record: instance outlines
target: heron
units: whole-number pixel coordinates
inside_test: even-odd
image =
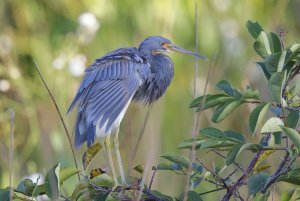
[[[139,47],[125,48],[117,49],[108,53],[102,57],[95,60],[93,64],[86,68],[85,73],[78,90],[67,112],[68,114],[76,105],[78,111],[74,132],[75,134],[74,145],[76,149],[86,142],[88,147],[92,146],[96,139],[104,139],[104,145],[108,156],[109,164],[113,179],[116,185],[119,185],[113,163],[111,136],[114,135],[113,144],[118,163],[122,185],[126,185],[126,181],[119,149],[119,144],[118,137],[120,124],[132,100],[146,105],[150,105],[161,97],[165,93],[173,78],[174,74],[174,66],[171,58],[163,53],[170,53],[177,52],[190,55],[202,59],[206,59],[206,57],[187,50],[175,45],[169,40],[161,36],[149,36],[140,43]]]

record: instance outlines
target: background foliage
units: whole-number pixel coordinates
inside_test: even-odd
[[[79,84],[84,67],[90,64],[94,59],[115,48],[126,46],[137,46],[142,39],[149,35],[162,35],[171,39],[174,43],[191,50],[194,50],[194,1],[166,0],[141,1],[133,0],[123,1],[93,0],[69,1],[43,1],[29,0],[25,1],[5,0],[0,2],[0,138],[0,187],[8,187],[9,175],[8,153],[9,147],[9,122],[6,109],[11,107],[15,111],[14,166],[14,184],[25,175],[46,174],[48,168],[61,161],[63,166],[73,164],[67,140],[55,110],[32,64],[32,57],[38,63],[51,89],[60,108],[64,112],[70,103]],[[207,90],[211,92],[216,91],[215,86],[218,81],[225,78],[238,88],[245,89],[247,85],[262,89],[261,98],[270,99],[268,93],[263,93],[266,80],[254,62],[260,61],[260,57],[254,57],[252,42],[244,25],[248,19],[254,19],[263,24],[265,29],[278,33],[284,29],[288,33],[284,40],[287,45],[296,42],[300,29],[299,2],[291,0],[245,1],[232,0],[220,1],[198,1],[200,52],[212,61],[216,58],[216,65]],[[128,167],[147,163],[158,164],[160,154],[168,151],[181,152],[175,148],[181,141],[191,136],[193,111],[187,108],[193,98],[193,58],[177,55],[171,55],[176,66],[174,80],[167,93],[152,109],[143,139],[136,158],[132,161],[131,156],[147,110],[143,107],[135,104],[131,106],[122,124],[120,138],[122,152]],[[217,125],[220,130],[234,129],[243,132],[249,132],[248,119],[243,117],[248,117],[254,106],[250,105],[239,109],[228,118]],[[156,175],[153,188],[174,196],[184,185],[184,177],[173,177],[166,173]],[[210,62],[201,62],[198,84],[199,94],[203,93],[204,84]],[[201,127],[216,126],[210,122],[211,111],[207,110],[201,117]],[[104,152],[100,152],[99,161],[92,164],[96,167],[106,167]],[[209,167],[223,162],[209,156]],[[66,118],[69,123],[69,129],[72,130],[75,114]],[[259,141],[259,137],[244,136],[254,144]],[[249,162],[246,157],[240,157],[240,163],[246,166]],[[289,186],[285,184],[275,190],[278,194]],[[206,161],[208,156],[205,152],[199,151],[202,160]],[[270,165],[284,156],[274,155]],[[203,191],[210,186],[199,186]],[[77,153],[81,156],[84,149]],[[74,189],[64,189],[69,192]],[[171,181],[173,185],[168,185]]]

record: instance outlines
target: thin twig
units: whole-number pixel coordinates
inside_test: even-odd
[[[201,193],[199,193],[199,195],[203,195],[207,194],[218,191],[227,189],[224,187],[221,188],[219,188],[212,190]]]
[[[40,77],[45,87],[49,94],[54,105],[56,109],[60,119],[62,123],[66,134],[69,142],[73,157],[76,168],[78,169],[78,164],[75,156],[75,152],[72,144],[71,135],[70,135],[64,120],[57,104],[54,98],[54,97],[51,92],[45,81],[45,80],[42,75],[34,59],[33,61],[34,65],[37,70]],[[78,175],[78,179],[80,182],[80,177],[78,172],[77,174]]]
[[[245,173],[244,169],[236,162],[233,162],[233,164],[239,168],[243,173]],[[211,151],[220,156],[223,158],[225,158],[225,156],[214,150],[211,150]]]
[[[190,186],[190,180],[192,172],[192,165],[195,159],[194,157],[195,153],[195,142],[197,131],[198,124],[199,118],[199,114],[197,113],[194,114],[193,129],[192,137],[193,141],[192,146],[189,159],[190,159],[189,167],[188,169],[186,183],[183,201],[187,201],[188,197],[188,193]],[[198,31],[198,9],[197,0],[194,0],[194,9],[195,14],[194,18],[195,18],[194,22],[195,28],[195,50],[197,54],[199,50]],[[199,63],[198,59],[195,58],[194,73],[194,98],[196,98],[197,94],[197,83],[198,75]]]
[[[222,182],[224,187],[229,190],[229,188],[224,179],[217,174],[213,171],[208,168],[196,155],[194,156],[195,158],[204,168],[205,169],[213,175],[216,179],[221,181]]]
[[[12,109],[8,109],[9,116],[10,120],[10,142],[9,159],[9,165],[10,169],[9,173],[9,177],[10,195],[10,201],[14,200],[13,199],[13,173],[14,175],[13,168],[14,150],[14,122],[15,114],[13,110]]]
[[[151,105],[148,109],[147,113],[146,114],[145,119],[144,121],[138,137],[138,138],[134,147],[134,149],[131,156],[131,160],[133,161],[135,157],[141,141],[146,127],[150,114],[152,107]]]
[[[151,190],[153,182],[154,182],[154,179],[157,169],[154,169],[151,179],[149,186],[149,190]]]
[[[221,192],[217,191],[218,196],[218,200],[220,201],[221,200],[220,193]],[[216,167],[215,169],[215,163],[213,161],[213,166],[215,172]],[[217,186],[216,185],[216,187],[217,187]]]

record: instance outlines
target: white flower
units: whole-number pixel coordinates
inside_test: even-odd
[[[7,92],[10,88],[10,82],[9,81],[5,79],[1,79],[0,82],[0,91],[3,92]]]
[[[72,75],[77,77],[82,75],[84,72],[87,60],[86,56],[82,54],[77,54],[75,55],[70,59],[69,64],[69,68],[70,72]]]

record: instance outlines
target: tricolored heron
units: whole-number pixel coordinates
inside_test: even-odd
[[[119,148],[118,136],[120,123],[131,101],[135,101],[147,104],[151,104],[163,95],[171,82],[174,74],[174,68],[172,60],[164,53],[178,52],[195,56],[196,58],[207,59],[205,57],[172,44],[170,40],[160,36],[150,36],[143,41],[138,48],[121,48],[111,52],[98,59],[85,70],[85,74],[77,93],[67,112],[69,112],[76,105],[78,105],[78,114],[75,126],[75,139],[74,143],[76,148],[80,147],[86,141],[89,148],[93,144],[96,138],[104,138],[104,144],[107,150],[110,167],[115,184],[118,184],[112,158],[110,138],[111,134],[114,134],[114,146],[118,162],[122,184],[126,184]]]

